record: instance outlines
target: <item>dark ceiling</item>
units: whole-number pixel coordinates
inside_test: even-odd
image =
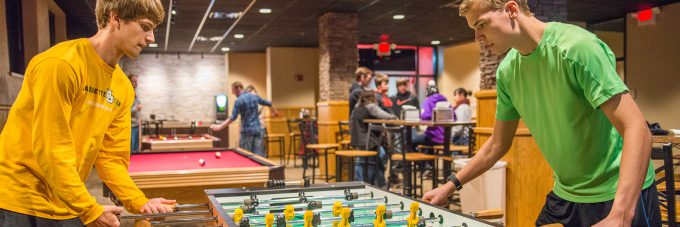
[[[192,41],[210,4],[214,2],[210,12],[243,12],[253,0],[172,0],[177,13],[171,26],[166,50],[166,21],[157,27],[155,36],[158,47],[144,50],[151,52],[175,52],[218,53],[222,47],[229,47],[232,52],[264,52],[267,47],[311,47],[318,46],[318,17],[327,12],[355,12],[359,14],[360,43],[377,43],[381,34],[389,34],[391,42],[402,45],[430,45],[431,40],[440,40],[442,45],[470,41],[473,37],[473,31],[468,28],[464,18],[458,16],[457,9],[451,7],[453,0],[268,0],[260,0],[256,2],[220,44],[216,45],[218,41],[197,41],[189,51]],[[567,0],[568,21],[583,22],[598,30],[623,31],[623,18],[626,13],[679,1],[679,0],[655,0],[643,1],[621,0]],[[93,11],[96,0],[54,0],[67,13],[68,33],[69,38],[86,37],[97,32]],[[222,37],[237,19],[215,19],[207,18],[198,36],[207,37]],[[273,11],[269,14],[262,14],[257,11],[261,8],[268,8]],[[395,20],[391,17],[396,14],[404,15],[405,19]],[[171,0],[162,0],[167,12]],[[246,38],[236,39],[233,34],[244,34]]]

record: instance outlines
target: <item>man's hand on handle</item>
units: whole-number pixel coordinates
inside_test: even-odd
[[[141,213],[149,214],[160,213],[166,213],[173,212],[173,205],[177,204],[176,203],[176,200],[167,200],[163,198],[153,198],[148,201],[140,210]]]
[[[445,205],[448,203],[448,199],[455,191],[455,187],[453,183],[451,182],[447,182],[446,184],[442,185],[437,188],[425,193],[423,196],[422,200],[431,204],[436,205]]]
[[[96,220],[92,222],[87,225],[89,227],[116,227],[120,226],[120,223],[117,216],[121,214],[124,210],[124,208],[115,206],[104,206],[104,211]]]

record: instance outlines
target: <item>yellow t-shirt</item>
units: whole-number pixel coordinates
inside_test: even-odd
[[[131,128],[130,121],[130,110],[134,97],[134,91],[129,81],[117,64],[115,68],[106,64],[96,53],[93,46],[88,39],[78,39],[61,43],[34,57],[29,63],[20,92],[10,111],[8,119],[0,137],[0,191],[0,208],[24,214],[45,218],[60,220],[78,217],[86,224],[96,220],[104,210],[88,192],[84,184],[94,165],[97,169],[99,176],[124,204],[129,211],[137,212],[148,200],[129,177],[128,171]]]

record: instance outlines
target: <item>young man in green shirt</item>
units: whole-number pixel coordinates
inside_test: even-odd
[[[653,186],[654,172],[650,164],[651,138],[644,117],[615,71],[615,57],[611,50],[593,34],[575,26],[559,23],[544,23],[533,16],[525,0],[464,0],[460,8],[460,14],[466,17],[469,26],[475,30],[475,39],[494,52],[500,54],[508,52],[497,71],[497,107],[495,128],[493,134],[467,166],[449,179],[448,183],[425,194],[423,200],[436,204],[443,204],[451,193],[487,170],[507,152],[510,147],[520,118],[524,120],[552,169],[555,183],[553,190],[547,197],[545,205],[536,221],[536,225],[559,223],[570,226],[660,226],[660,215],[656,190]]]

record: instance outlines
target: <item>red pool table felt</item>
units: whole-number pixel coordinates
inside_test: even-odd
[[[223,150],[219,151],[207,151],[185,152],[163,153],[144,153],[131,155],[130,159],[129,172],[169,171],[170,170],[188,170],[199,169],[222,168],[256,167],[263,165],[243,155],[231,150]],[[205,165],[201,166],[199,163],[200,158],[205,160]],[[222,157],[218,158],[215,155],[216,152],[220,152]]]

